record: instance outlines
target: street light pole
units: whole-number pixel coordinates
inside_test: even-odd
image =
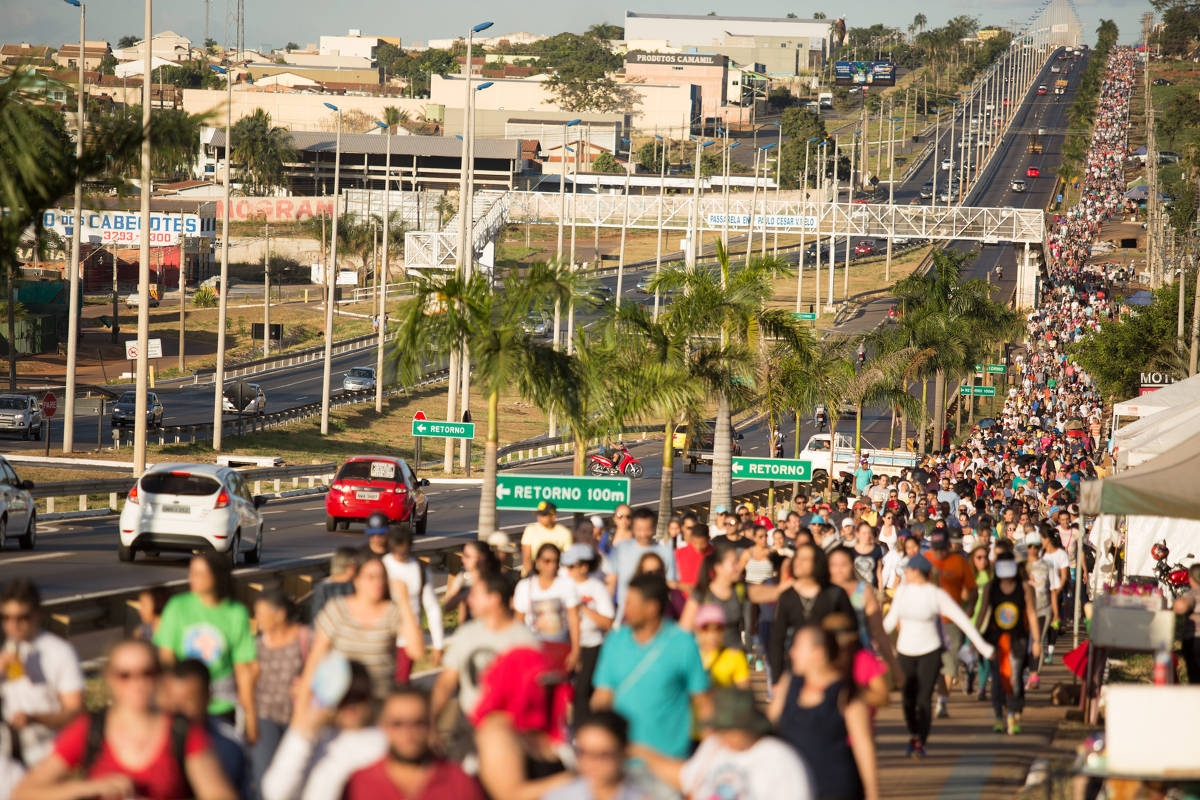
[[[151,213],[150,208],[151,184],[151,147],[150,136],[152,85],[152,0],[145,0],[145,18],[142,126],[143,138],[141,145],[140,234],[138,285],[139,302],[138,306],[137,353],[135,372],[135,404],[133,473],[139,477],[144,471],[146,458],[146,415],[148,380],[148,348]],[[82,62],[84,53],[81,49],[80,56]]]
[[[321,416],[321,435],[327,435],[329,430],[332,346],[334,335],[334,310],[338,247],[337,242],[340,199],[340,148],[342,125],[342,112],[338,106],[325,102],[324,105],[337,113],[337,130],[335,142],[335,172],[333,213],[331,227],[331,249],[330,262],[326,270],[326,318],[322,383]]]
[[[666,141],[661,135],[655,133],[655,138],[662,142],[663,148],[660,157],[660,192],[658,206],[656,238],[655,276],[657,277],[661,270],[663,213],[665,202],[665,176],[667,156]],[[660,301],[660,291],[656,286],[653,311],[653,320],[657,322],[659,313]]]
[[[382,414],[384,353],[386,330],[386,295],[389,266],[390,236],[390,199],[391,177],[391,130],[385,123],[376,121],[376,125],[382,128],[386,137],[385,190],[382,267],[379,281],[377,354],[375,384],[375,411]],[[419,464],[414,464],[413,469],[419,469]]]
[[[797,294],[795,312],[800,313],[802,300],[803,274],[805,262],[806,228],[806,216],[804,212],[808,204],[808,183],[809,153],[811,143],[816,140],[815,136],[806,141],[805,152],[805,163],[803,177],[801,184],[800,242],[797,275]]]
[[[79,321],[78,317],[81,250],[82,204],[83,176],[79,174],[76,181],[73,208],[71,246],[71,262],[68,266],[69,294],[66,379],[64,406],[64,425],[62,447],[64,453],[72,452],[75,414],[76,369]],[[86,105],[85,100],[85,60],[84,55],[86,6],[79,0],[65,0],[80,9],[79,76],[77,115],[77,127],[78,131],[76,149],[77,169],[81,168],[84,146]]]
[[[212,437],[212,449],[219,452],[222,446],[223,404],[223,390],[225,367],[226,320],[228,296],[227,292],[229,253],[229,225],[230,221],[232,137],[231,132],[232,98],[232,62],[228,68],[210,65],[211,70],[225,75],[227,84],[227,104],[225,126],[225,158],[223,182],[222,239],[220,275],[218,289],[217,359],[214,375],[214,415]]]

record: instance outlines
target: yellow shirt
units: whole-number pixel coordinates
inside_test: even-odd
[[[703,666],[709,673],[714,686],[721,687],[730,687],[746,681],[750,676],[749,666],[745,653],[741,650],[725,648],[705,654],[701,654]]]
[[[531,557],[536,558],[539,548],[546,543],[554,544],[562,554],[572,543],[572,536],[569,530],[561,524],[557,523],[551,528],[547,528],[535,522],[526,526],[521,538],[521,545],[530,547]]]

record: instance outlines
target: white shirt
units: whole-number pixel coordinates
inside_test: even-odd
[[[615,608],[610,594],[603,582],[593,577],[589,577],[583,581],[574,584],[577,591],[580,606],[588,608],[600,615],[612,619],[615,615]],[[588,615],[580,610],[580,647],[597,647],[601,645],[605,634]]]
[[[291,728],[286,731],[262,780],[261,793],[263,800],[324,800],[341,797],[346,782],[353,773],[381,759],[387,752],[387,742],[380,728],[369,727],[363,729],[344,731],[326,728],[313,742]]]
[[[902,583],[897,589],[890,609],[884,621],[885,630],[890,633],[899,626],[900,631],[897,641],[897,653],[908,656],[922,656],[944,647],[940,617],[945,616],[965,634],[985,658],[991,658],[994,647],[983,639],[959,605],[941,588],[930,583]]]
[[[524,615],[525,625],[542,641],[561,642],[566,643],[570,641],[566,611],[579,605],[579,593],[575,582],[562,576],[556,577],[548,588],[541,588],[537,575],[532,575],[518,582],[514,593],[513,602],[514,610]]]
[[[414,558],[402,562],[394,555],[390,553],[384,556],[382,560],[389,582],[402,581],[406,587],[411,608],[419,626],[423,606],[431,636],[431,649],[442,650],[444,646],[444,634],[443,613],[434,591],[432,574],[420,561]],[[403,647],[405,643],[402,636],[397,637],[397,647]],[[422,582],[422,571],[424,571],[424,579]]]
[[[28,642],[17,642],[17,652],[24,672],[21,677],[0,683],[0,701],[5,721],[10,721],[15,713],[22,712],[27,714],[54,713],[62,710],[60,695],[84,690],[84,677],[74,648],[62,638],[44,631]],[[20,740],[23,758],[27,764],[34,764],[50,753],[56,732],[39,723],[31,723],[21,731]]]
[[[1065,549],[1061,548],[1052,553],[1047,552],[1043,558],[1052,565],[1050,580],[1051,590],[1058,590],[1062,588],[1063,584],[1062,570],[1069,567],[1069,557]]]
[[[781,796],[781,787],[785,787],[787,800],[812,800],[815,796],[808,768],[793,748],[780,740],[770,736],[763,737],[745,751],[736,751],[724,746],[715,735],[708,735],[694,755],[683,764],[680,772],[681,786],[685,795],[698,799],[721,798],[725,800],[772,800]]]

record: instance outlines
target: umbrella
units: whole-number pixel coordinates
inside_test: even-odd
[[[1024,454],[1017,457],[1016,463],[1021,466],[1027,465],[1036,461],[1037,459],[1036,455],[1032,454]]]
[[[981,429],[988,429],[994,427],[996,424],[996,420],[991,417],[984,417],[979,420],[977,424]]]
[[[1083,429],[1084,425],[1082,420],[1076,418],[1068,420],[1065,426],[1067,431],[1078,430]]]

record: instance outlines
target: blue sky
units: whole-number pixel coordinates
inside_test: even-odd
[[[351,3],[322,0],[246,0],[246,46],[282,46],[290,40],[302,44],[316,41],[320,34],[345,34],[350,27],[378,35],[400,36],[406,41],[455,36],[479,20],[492,19],[497,33],[525,30],[537,33],[553,33],[565,30],[581,31],[594,22],[622,23],[626,8],[643,12],[740,14],[747,11],[745,4],[714,0],[686,3],[679,0],[593,0],[584,7],[559,0],[528,0],[522,3],[497,3],[486,0],[460,0],[448,6],[390,0],[355,0]],[[1036,4],[1023,0],[948,0],[934,8],[924,2],[885,0],[861,0],[846,21],[849,26],[865,26],[877,22],[906,27],[918,11],[926,14],[932,26],[960,13],[978,16],[985,25],[1026,19]],[[0,37],[3,41],[58,45],[78,38],[78,16],[74,8],[61,0],[0,0]],[[92,0],[88,4],[89,38],[103,38],[114,42],[124,34],[142,35],[144,0]],[[1075,0],[1091,44],[1100,17],[1116,20],[1124,43],[1130,43],[1140,36],[1140,17],[1149,4],[1116,0]],[[154,0],[154,31],[171,29],[200,43],[204,30],[204,0]],[[837,17],[844,4],[827,0],[762,0],[751,11],[756,16],[783,16],[790,11],[804,17],[818,10]],[[227,0],[211,0],[211,29],[213,38],[224,42]]]

